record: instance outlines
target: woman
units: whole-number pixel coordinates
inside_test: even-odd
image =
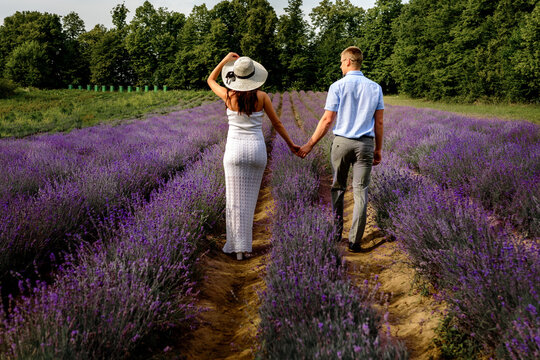
[[[243,252],[252,252],[252,230],[254,213],[263,174],[267,160],[266,147],[262,131],[262,118],[265,111],[278,134],[284,139],[294,154],[300,148],[293,143],[274,110],[268,94],[257,89],[266,81],[268,73],[263,66],[247,57],[240,57],[235,53],[229,53],[216,67],[210,75],[207,81],[212,91],[226,102],[229,129],[223,163],[224,163],[226,186],[226,224],[227,240],[223,249],[225,253],[237,253],[237,260],[243,260]],[[220,73],[226,87],[220,86],[216,81]]]

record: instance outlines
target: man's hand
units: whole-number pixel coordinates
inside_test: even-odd
[[[313,146],[306,143],[297,151],[296,155],[297,155],[302,158],[305,158],[306,155],[310,153],[313,147]]]
[[[298,152],[300,148],[301,147],[297,145],[293,143],[293,144],[289,146],[290,149],[293,154],[298,155]]]
[[[379,164],[381,162],[382,158],[382,150],[375,150],[374,153],[373,162],[373,166],[375,166]]]

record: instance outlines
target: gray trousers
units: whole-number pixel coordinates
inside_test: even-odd
[[[374,139],[369,137],[363,137],[359,139],[349,139],[344,137],[336,136],[333,141],[331,152],[331,162],[333,170],[333,181],[331,190],[332,198],[332,207],[336,218],[338,235],[340,241],[343,228],[343,219],[344,197],[347,186],[348,173],[351,165],[353,169],[353,190],[354,202],[353,217],[349,237],[349,243],[360,243],[366,226],[368,195],[368,188],[370,181],[371,170],[373,161]]]

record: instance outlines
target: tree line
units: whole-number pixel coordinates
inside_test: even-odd
[[[131,21],[125,21],[130,10],[123,4],[118,4],[111,11],[113,27],[109,29],[99,24],[87,32],[81,19],[74,11],[65,16],[34,11],[18,12],[5,18],[0,30],[0,75],[21,85],[45,88],[61,88],[68,84],[145,85],[166,85],[170,88],[191,89],[205,88],[207,75],[227,52],[234,51],[259,61],[269,70],[270,75],[266,87],[275,90],[308,89],[323,90],[340,77],[339,62],[340,51],[351,44],[360,47],[365,55],[362,70],[366,76],[381,84],[385,93],[399,93],[431,99],[455,99],[459,101],[496,100],[519,102],[538,102],[540,83],[540,10],[537,0],[411,0],[405,4],[398,0],[378,0],[373,8],[365,10],[348,0],[323,0],[311,10],[308,23],[301,9],[302,0],[289,0],[283,15],[278,17],[268,0],[230,0],[220,2],[210,9],[205,5],[195,6],[189,15],[154,7],[149,0],[137,8]]]

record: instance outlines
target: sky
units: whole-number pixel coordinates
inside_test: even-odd
[[[73,11],[77,13],[84,22],[87,30],[91,29],[97,24],[103,24],[108,28],[112,28],[112,24],[110,11],[118,4],[123,2],[130,12],[128,15],[127,21],[129,22],[134,14],[137,7],[143,4],[145,0],[30,0],[0,0],[0,20],[2,25],[4,18],[12,15],[17,11],[33,11],[46,12],[64,16]],[[162,7],[166,8],[170,11],[175,11],[189,15],[193,7],[205,3],[209,9],[222,0],[148,0],[157,8]],[[288,5],[288,0],[268,0],[276,12],[278,16],[284,13],[284,8]],[[321,0],[304,0],[302,10],[307,18],[312,8],[317,6]],[[373,7],[376,0],[350,0],[355,5],[367,9]]]

